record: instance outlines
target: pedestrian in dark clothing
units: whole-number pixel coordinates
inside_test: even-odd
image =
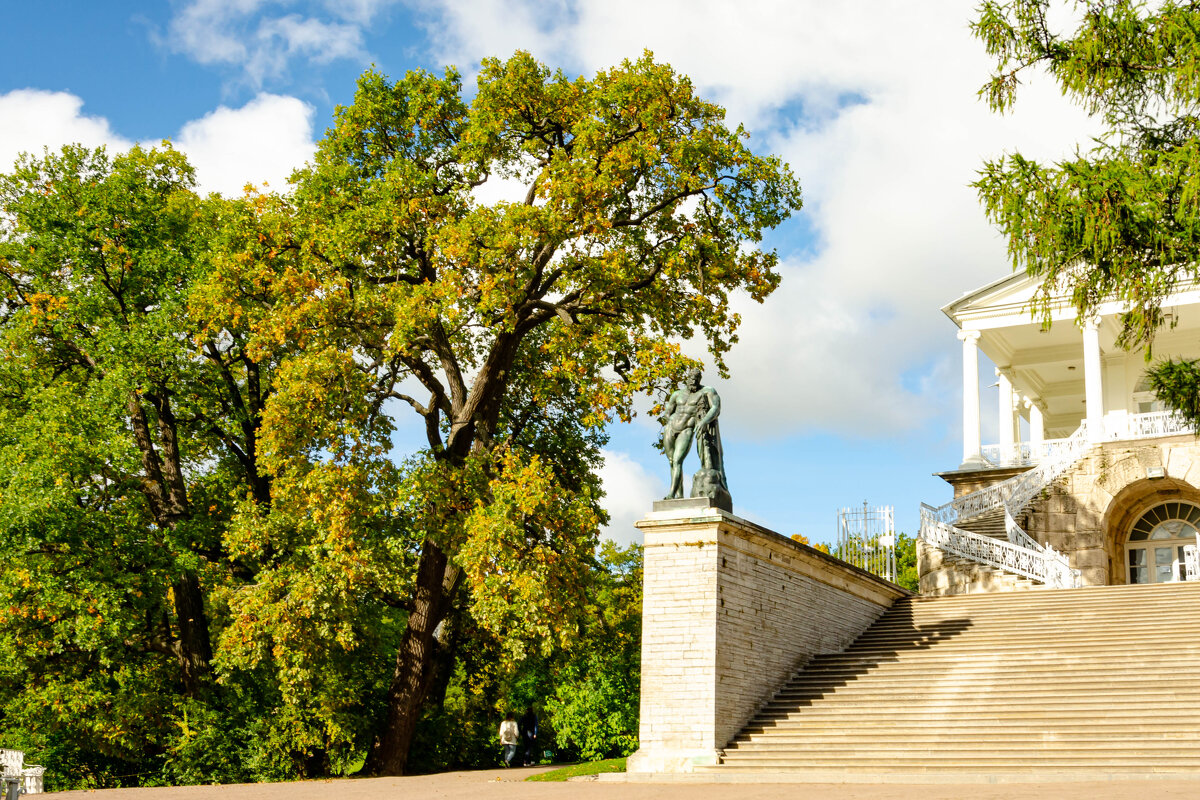
[[[519,720],[519,726],[524,745],[524,762],[526,766],[537,764],[539,760],[537,739],[538,733],[538,718],[532,707],[528,707]]]

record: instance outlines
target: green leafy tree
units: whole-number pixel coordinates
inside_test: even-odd
[[[916,540],[907,534],[901,532],[896,534],[895,548],[894,548],[896,567],[896,583],[902,587],[914,592],[919,592],[919,581],[916,551]]]
[[[1172,0],[1158,4],[1111,0],[1075,5],[1074,29],[1056,27],[1050,0],[987,1],[980,6],[973,30],[997,62],[993,78],[980,92],[996,111],[1011,109],[1022,76],[1038,69],[1048,74],[1064,92],[1104,125],[1103,133],[1075,157],[1049,166],[1015,154],[987,162],[976,185],[988,214],[1007,236],[1014,265],[1044,279],[1039,307],[1047,316],[1054,297],[1065,292],[1084,318],[1108,298],[1127,302],[1120,343],[1128,347],[1144,345],[1149,359],[1155,331],[1163,324],[1162,303],[1175,289],[1200,275],[1200,59],[1200,6]],[[1200,374],[1194,361],[1162,361],[1151,370],[1152,384],[1165,402],[1182,411],[1193,424],[1200,423],[1200,404],[1196,392]]]
[[[249,358],[237,328],[212,331],[191,312],[190,301],[235,204],[194,194],[191,168],[177,151],[137,148],[112,158],[102,150],[68,147],[60,153],[23,159],[10,175],[0,176],[0,558],[0,702],[6,734],[24,731],[30,746],[52,755],[57,780],[72,771],[77,785],[162,780],[239,779],[247,774],[190,752],[181,771],[175,758],[200,736],[217,739],[231,735],[227,699],[213,682],[213,631],[221,627],[212,592],[250,579],[250,568],[224,548],[225,527],[238,501],[269,502],[269,479],[257,467],[257,428],[271,379],[269,365]]]
[[[673,383],[690,363],[674,343],[699,335],[720,368],[739,321],[729,308],[734,291],[761,300],[778,285],[775,254],[747,246],[801,205],[798,184],[778,159],[752,154],[741,131],[726,128],[721,109],[697,97],[689,81],[648,56],[586,79],[555,73],[521,52],[507,61],[484,60],[473,100],[464,100],[459,75],[412,72],[394,83],[371,71],[361,77],[353,105],[340,108],[310,167],[296,174],[293,196],[264,198],[258,210],[263,240],[248,239],[243,268],[219,275],[212,297],[256,332],[251,346],[266,352],[290,345],[263,417],[262,458],[273,478],[273,504],[241,518],[234,551],[246,558],[270,550],[279,555],[229,599],[233,621],[223,638],[224,663],[232,670],[272,669],[289,702],[315,704],[347,748],[361,735],[354,719],[373,726],[367,772],[402,774],[424,702],[437,686],[457,614],[465,613],[499,639],[512,661],[564,644],[577,634],[589,562],[603,515],[596,471],[608,421],[631,416],[634,396]],[[384,645],[389,624],[400,630],[379,707],[364,714],[329,682],[343,666]],[[395,418],[415,413],[425,433],[425,448],[398,465],[388,456]],[[480,202],[479,187],[498,181],[517,187],[510,201]]]
[[[604,541],[600,549],[581,640],[554,672],[551,684],[553,692],[545,708],[553,727],[558,750],[587,761],[627,755],[637,749],[640,693],[640,662],[643,561],[642,548],[636,544],[620,550],[610,541]]]

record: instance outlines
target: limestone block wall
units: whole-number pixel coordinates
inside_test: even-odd
[[[696,764],[715,763],[721,749],[800,666],[816,654],[841,651],[906,591],[805,545],[715,508],[676,514],[657,512],[638,524],[645,534],[640,750],[629,758],[628,769],[634,772],[685,772]]]
[[[1150,507],[1166,500],[1186,500],[1200,504],[1200,444],[1193,435],[1148,440],[1105,443],[1093,451],[1035,501],[1028,516],[1027,532],[1036,539],[1068,555],[1074,568],[1080,569],[1084,585],[1105,585],[1125,583],[1124,545],[1131,525]]]

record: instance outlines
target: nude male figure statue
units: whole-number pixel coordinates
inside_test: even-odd
[[[693,480],[692,496],[717,497],[719,492],[729,497],[723,462],[723,453],[717,419],[721,408],[720,399],[715,389],[701,385],[700,371],[693,369],[687,375],[685,386],[675,391],[668,400],[666,407],[667,417],[663,434],[664,450],[671,463],[671,487],[666,499],[683,498],[683,463],[694,439],[702,468]]]

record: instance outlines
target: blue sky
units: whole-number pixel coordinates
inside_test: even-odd
[[[930,473],[955,468],[960,458],[960,345],[939,307],[1009,271],[1002,242],[984,220],[969,184],[983,159],[1013,149],[1048,158],[1067,154],[1088,132],[1087,122],[1044,80],[1027,88],[1015,113],[1002,118],[988,112],[974,94],[987,77],[988,61],[967,30],[974,0],[866,0],[856,3],[690,0],[187,0],[155,2],[11,3],[0,36],[0,171],[19,153],[72,141],[121,147],[169,138],[190,155],[205,189],[234,193],[248,181],[283,188],[289,171],[307,160],[338,103],[351,102],[356,76],[371,63],[394,77],[414,67],[436,70],[453,63],[470,79],[481,58],[526,49],[553,66],[586,75],[652,48],[749,129],[754,150],[775,152],[789,162],[804,187],[806,207],[766,242],[780,252],[784,285],[762,307],[744,301],[741,341],[730,357],[731,380],[715,383],[723,398],[722,429],[735,512],[786,534],[803,533],[818,542],[833,538],[837,508],[863,503],[895,505],[898,528],[915,533],[918,503],[947,500],[949,488]],[[614,539],[637,540],[631,525],[666,488],[667,464],[652,446],[657,431],[643,419],[614,429],[605,470]],[[995,399],[984,378],[984,441],[994,441]]]

